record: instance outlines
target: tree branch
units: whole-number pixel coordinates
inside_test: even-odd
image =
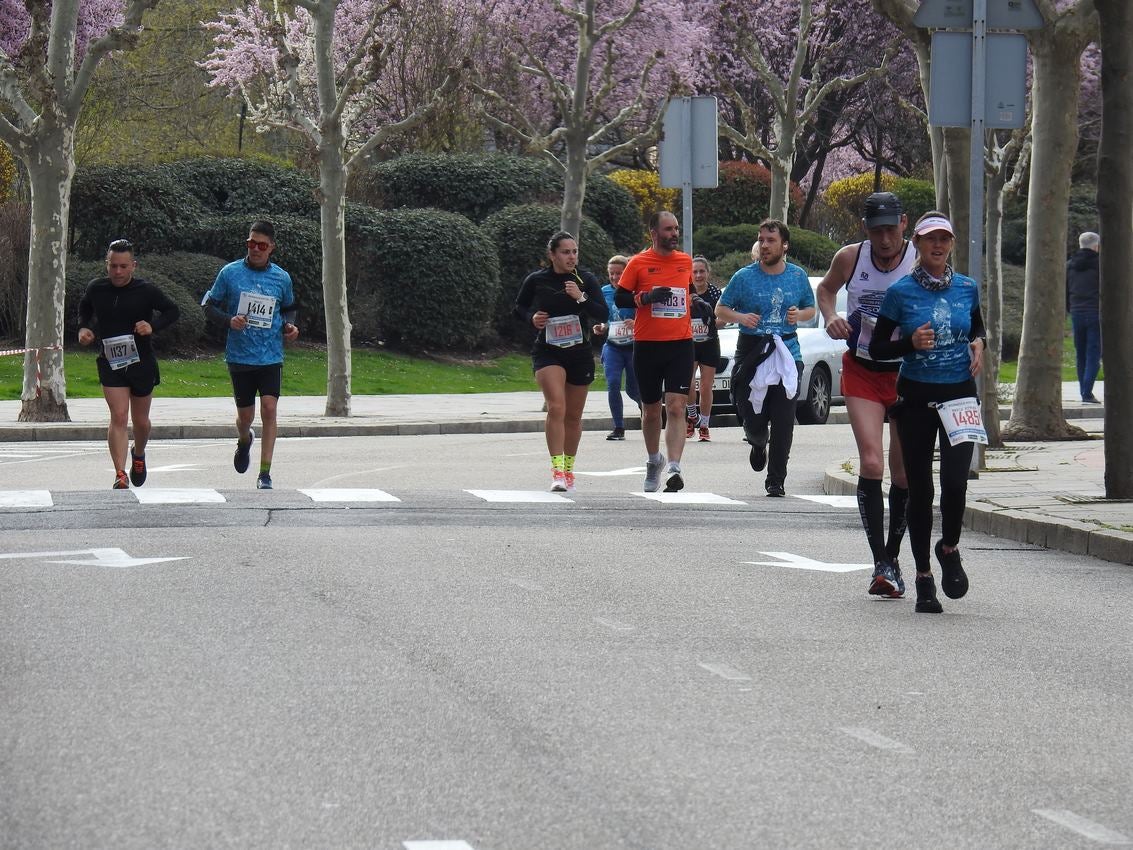
[[[60,98],[60,102],[66,109],[69,115],[77,116],[95,70],[102,58],[111,52],[134,44],[141,29],[141,24],[144,12],[155,7],[161,0],[130,0],[124,15],[123,23],[89,45],[82,62],[76,73],[69,91]],[[71,46],[73,51],[74,44],[72,39]]]

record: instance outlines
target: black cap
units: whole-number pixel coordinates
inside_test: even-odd
[[[863,208],[863,220],[866,228],[893,225],[899,225],[904,211],[900,199],[894,194],[890,192],[879,192],[871,194],[865,201]]]

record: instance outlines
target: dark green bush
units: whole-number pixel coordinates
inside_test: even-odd
[[[534,200],[550,200],[547,163],[535,158],[496,154],[490,155],[413,153],[375,165],[352,186],[351,196],[356,200],[382,209],[434,207],[463,215],[476,222],[507,206]]]
[[[909,222],[909,229],[906,235],[911,235],[913,225],[924,213],[937,208],[934,183],[930,180],[923,180],[911,178],[897,178],[894,182],[893,192],[900,198]],[[858,240],[864,237],[855,235]]]
[[[750,249],[758,237],[758,223],[727,226],[709,225],[698,228],[694,236],[694,250],[712,260],[734,253],[739,253],[748,258],[743,265],[750,263]],[[790,240],[787,259],[816,274],[821,274],[825,272],[839,246],[820,234],[793,225],[790,229]]]
[[[410,154],[375,165],[351,187],[351,198],[383,209],[432,207],[458,213],[478,223],[505,207],[529,203],[561,203],[565,177],[560,166],[543,159],[502,154],[483,155],[463,154]],[[595,174],[588,179],[583,212],[603,228],[615,245],[628,250],[636,249],[641,237],[636,205],[631,193],[604,176]]]
[[[150,272],[163,275],[172,281],[194,298],[195,312],[201,315],[203,321],[203,311],[199,306],[204,293],[210,289],[217,275],[226,261],[213,256],[184,252],[175,252],[170,254],[144,255],[139,258],[139,276],[150,278]],[[223,342],[226,334],[225,330],[205,321],[203,332],[204,338],[215,343]]]
[[[103,259],[110,242],[121,237],[130,240],[142,254],[172,249],[180,232],[197,224],[204,213],[201,206],[184,185],[157,167],[138,167],[101,166],[78,169],[72,184],[71,205],[71,255],[85,259]]]
[[[697,189],[693,191],[694,219],[697,226],[713,224],[726,226],[748,222],[759,222],[767,217],[770,207],[770,191],[771,175],[769,170],[761,164],[738,161],[720,162],[718,187],[710,189]],[[791,199],[788,224],[794,223],[805,199],[797,184],[790,184]]]
[[[322,286],[322,263],[320,226],[318,221],[294,216],[272,216],[277,246],[270,259],[290,274],[299,311],[297,322],[303,334],[318,339],[325,339],[325,323]],[[208,217],[180,233],[173,247],[184,251],[218,257],[226,262],[243,258],[246,254],[246,242],[250,220],[245,214],[229,214]]]
[[[559,227],[560,211],[555,205],[527,204],[506,208],[485,220],[481,227],[495,245],[499,259],[499,297],[496,310],[496,327],[501,335],[511,340],[530,341],[532,330],[513,318],[512,309],[522,281],[546,261],[546,242]],[[591,271],[602,281],[607,260],[614,254],[614,247],[604,230],[589,218],[583,218],[579,267]]]
[[[256,218],[274,219],[280,216],[293,215],[318,219],[317,180],[293,169],[237,158],[202,157],[171,162],[158,166],[156,170],[168,175],[172,180],[195,198],[206,212],[243,214],[248,218],[246,225]]]
[[[348,294],[354,341],[385,341],[408,349],[445,349],[475,347],[490,338],[498,298],[499,274],[495,246],[482,231],[464,216],[432,209],[371,210],[353,204],[346,226],[350,235],[347,262]]]
[[[726,254],[714,261],[712,268],[714,274],[718,276],[724,286],[728,283],[736,271],[752,263],[750,251],[735,251]]]
[[[205,319],[198,300],[182,286],[160,273],[152,270],[143,273],[140,262],[137,277],[144,278],[164,292],[179,308],[180,316],[174,324],[153,336],[154,350],[159,353],[178,352],[198,346],[202,342]],[[89,282],[94,279],[106,276],[105,264],[99,261],[71,259],[68,263],[65,288],[64,331],[64,342],[70,346],[77,341],[79,304]]]

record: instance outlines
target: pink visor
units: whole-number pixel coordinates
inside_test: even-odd
[[[951,224],[947,218],[940,216],[935,216],[925,219],[917,224],[914,230],[914,235],[922,235],[929,232],[941,230],[953,236],[954,234]]]

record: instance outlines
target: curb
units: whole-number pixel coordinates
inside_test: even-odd
[[[999,509],[986,503],[968,501],[963,520],[964,527],[976,532],[1074,554],[1086,555],[1121,564],[1133,565],[1133,533],[1105,528],[1068,519],[1053,519],[1044,515],[1022,509]],[[823,491],[828,495],[857,495],[857,478],[847,473],[841,466],[827,468],[824,474]]]

